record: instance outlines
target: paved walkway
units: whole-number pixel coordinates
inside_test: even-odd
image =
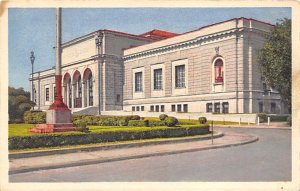
[[[152,144],[148,145],[136,143],[132,143],[136,145],[130,148],[126,147],[113,148],[109,150],[105,150],[85,151],[79,150],[75,153],[55,154],[44,156],[40,156],[10,159],[10,174],[14,174],[40,170],[53,169],[60,168],[93,164],[123,160],[153,156],[173,154],[187,152],[198,151],[202,150],[220,148],[239,145],[245,144],[257,141],[259,139],[254,135],[230,132],[228,132],[222,136],[213,140],[203,140],[203,136],[200,141],[199,139],[191,138],[176,138],[176,140],[182,139],[182,141],[165,142],[164,144]]]

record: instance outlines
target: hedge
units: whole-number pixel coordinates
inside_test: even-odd
[[[126,126],[128,125],[128,121],[133,120],[141,120],[140,116],[136,115],[126,116],[96,116],[86,115],[72,114],[72,123],[74,123],[74,125],[78,125],[78,123],[82,122],[87,124],[88,125],[112,126]],[[29,111],[24,114],[24,119],[25,123],[32,124],[37,124],[46,123],[46,112],[38,111]]]
[[[198,135],[205,134],[209,133],[209,126],[190,126],[188,127],[173,127],[162,129],[154,130],[150,128],[146,130],[140,131],[122,131],[110,132],[92,133],[60,134],[40,135],[28,136],[10,137],[8,141],[9,141],[9,149],[11,150],[31,148],[48,147],[68,145],[75,145],[84,144],[99,143],[120,141],[137,140],[143,139],[160,138],[178,137]]]

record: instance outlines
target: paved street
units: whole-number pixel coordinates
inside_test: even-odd
[[[10,181],[15,182],[89,182],[124,181],[287,181],[291,180],[291,130],[270,129],[222,128],[218,131],[229,132],[254,134],[259,137],[259,141],[244,145],[232,147],[169,155],[157,156],[119,161],[90,165],[57,169],[37,171],[10,175]]]

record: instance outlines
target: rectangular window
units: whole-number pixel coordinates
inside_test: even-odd
[[[154,90],[162,90],[162,70],[161,68],[159,69],[155,69],[154,72]]]
[[[141,111],[144,111],[144,106],[141,106]]]
[[[116,98],[116,102],[119,103],[120,101],[120,94],[117,94]]]
[[[154,112],[152,111],[154,111],[154,106],[152,104],[150,107],[150,111]]]
[[[259,113],[262,113],[263,111],[263,103],[261,102],[259,102]]]
[[[135,111],[135,107],[133,105],[132,110],[133,111]]]
[[[178,104],[177,107],[177,112],[181,112],[181,104]]]
[[[212,103],[207,103],[206,106],[206,111],[207,113],[211,113],[213,109],[213,107]]]
[[[223,102],[222,105],[222,109],[223,113],[229,113],[229,103],[227,102]]]
[[[140,109],[140,107],[138,105],[136,108],[136,111],[139,111]]]
[[[46,88],[45,91],[45,100],[48,101],[49,101],[49,88]]]
[[[161,112],[164,112],[164,105],[161,105]]]
[[[135,74],[135,92],[142,92],[143,91],[142,87],[143,89],[142,84],[142,72],[138,72],[136,73]]]
[[[159,105],[156,105],[155,107],[155,111],[158,112],[159,112]]]
[[[185,65],[178,65],[180,66],[175,66],[175,87],[178,88],[185,88]]]
[[[174,112],[176,111],[176,105],[171,105],[171,111]]]
[[[53,89],[53,97],[55,100],[56,94],[56,85]]]
[[[271,113],[276,113],[276,103],[271,103]]]
[[[215,106],[214,110],[215,108],[214,112],[219,113],[220,113],[220,103],[215,103],[214,107]]]
[[[184,104],[183,107],[183,112],[188,112],[188,104]]]

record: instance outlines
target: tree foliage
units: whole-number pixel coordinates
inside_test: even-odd
[[[266,41],[263,46],[259,51],[258,57],[260,65],[260,70],[262,75],[265,79],[268,86],[273,87],[281,94],[282,101],[286,103],[290,110],[291,104],[291,20],[286,18],[279,20],[271,31],[271,32],[266,35]]]
[[[23,116],[25,112],[31,109],[35,104],[34,102],[30,101],[30,93],[21,88],[16,89],[12,87],[8,87],[9,99],[9,109],[8,107],[9,113],[9,120],[12,122],[19,122],[23,120]]]

